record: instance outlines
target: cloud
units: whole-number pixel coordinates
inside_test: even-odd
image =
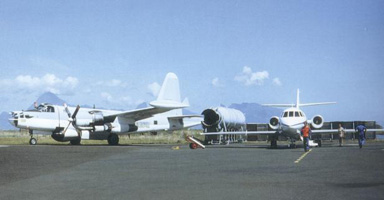
[[[220,83],[222,82],[219,81],[219,77],[218,79],[217,77],[213,79],[211,83],[212,83],[213,86],[217,87],[221,87],[224,85]]]
[[[273,80],[273,84],[277,86],[281,86],[282,84],[279,78],[274,78]]]
[[[53,74],[48,73],[41,77],[36,77],[29,75],[20,75],[13,79],[7,79],[0,81],[0,88],[6,88],[14,90],[15,89],[20,91],[33,92],[37,92],[39,93],[48,91],[57,94],[63,94],[68,95],[73,94],[74,90],[77,86],[79,82],[77,78],[69,76],[64,79],[62,79]]]
[[[235,76],[234,80],[235,80],[242,83],[246,86],[257,85],[262,85],[264,84],[264,80],[269,78],[269,73],[266,71],[257,72],[253,72],[251,68],[244,65],[242,73],[236,76]]]
[[[100,81],[96,83],[97,85],[101,86],[116,87],[124,87],[128,85],[120,80],[116,79],[111,79],[113,80],[105,81]]]
[[[155,97],[157,96],[161,88],[161,85],[159,83],[155,82],[150,84],[146,87],[150,90],[150,94],[154,96]]]
[[[103,92],[99,94],[101,98],[105,103],[110,104],[110,106],[117,107],[129,107],[136,106],[141,103],[144,101],[142,100],[137,100],[135,101],[132,97],[128,96],[126,96],[115,98],[109,93],[107,92]]]

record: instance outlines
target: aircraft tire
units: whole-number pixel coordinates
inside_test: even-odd
[[[272,149],[276,149],[277,147],[277,140],[271,140],[271,147]]]
[[[119,138],[117,134],[113,133],[112,132],[108,138],[108,144],[111,145],[118,145],[119,143]]]
[[[73,140],[70,140],[70,144],[73,145],[80,145],[81,139],[77,139]]]
[[[197,149],[197,144],[193,143],[190,143],[189,145],[190,149]]]
[[[37,144],[37,140],[35,138],[31,138],[29,142],[30,145],[36,145]]]

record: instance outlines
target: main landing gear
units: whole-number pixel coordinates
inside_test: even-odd
[[[108,144],[111,145],[118,145],[119,141],[119,138],[117,134],[113,133],[111,133],[108,138]]]
[[[80,145],[81,139],[82,138],[77,138],[79,139],[71,140],[70,139],[70,144],[73,145]]]

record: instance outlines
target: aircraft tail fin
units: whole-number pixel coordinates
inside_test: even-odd
[[[164,80],[158,96],[157,99],[157,101],[168,101],[181,102],[179,85],[179,81],[177,76],[173,73],[168,73],[165,78]]]
[[[151,102],[150,105],[157,107],[169,108],[170,109],[189,107],[188,99],[183,102],[181,102],[180,92],[179,81],[177,76],[173,73],[168,73],[165,78],[164,80],[158,96],[156,100]]]

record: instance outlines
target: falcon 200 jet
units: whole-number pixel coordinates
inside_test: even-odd
[[[35,104],[35,110],[19,111],[12,112],[12,118],[9,120],[11,124],[20,129],[27,129],[31,135],[30,144],[35,145],[37,141],[32,134],[40,134],[51,135],[54,140],[62,142],[69,141],[72,145],[76,145],[80,144],[81,140],[108,140],[108,144],[116,146],[119,142],[119,135],[143,132],[154,132],[164,130],[169,131],[183,129],[198,125],[201,122],[200,115],[182,115],[182,109],[189,106],[188,100],[180,101],[179,79],[174,73],[168,73],[165,78],[159,93],[157,100],[150,102],[150,106],[145,108],[128,111],[105,110],[99,109],[80,108],[80,106],[74,107],[53,105],[45,103],[40,105]]]
[[[300,132],[304,125],[304,122],[306,122],[312,126],[312,135],[321,134],[337,133],[339,129],[324,129],[318,130],[324,125],[324,118],[320,115],[316,115],[311,119],[307,119],[306,114],[299,108],[306,106],[315,106],[320,105],[335,104],[336,102],[309,103],[300,104],[299,95],[299,88],[297,91],[297,97],[296,104],[265,104],[262,106],[283,107],[289,107],[282,112],[281,117],[275,116],[271,117],[269,124],[269,128],[273,130],[263,131],[250,131],[222,132],[205,132],[200,134],[207,136],[212,135],[223,135],[227,134],[234,135],[270,135],[269,139],[271,144],[272,149],[277,147],[277,141],[279,136],[285,137],[291,141],[291,147],[295,147],[295,141],[302,141],[303,139]],[[314,141],[310,139],[309,144],[311,146],[321,146],[321,140]],[[383,129],[367,129],[367,132],[383,131]],[[356,131],[353,129],[345,129],[345,132],[350,133]]]

